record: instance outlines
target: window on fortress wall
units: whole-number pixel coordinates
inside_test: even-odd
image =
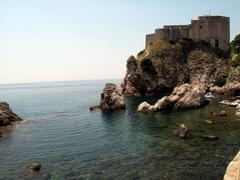
[[[200,26],[200,29],[202,29],[202,26]]]
[[[219,48],[219,40],[217,39],[215,39],[215,48]]]

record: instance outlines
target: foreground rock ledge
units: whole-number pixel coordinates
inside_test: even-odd
[[[8,103],[4,102],[0,102],[0,126],[5,126],[10,124],[14,122],[21,121],[22,121],[22,119],[12,111]]]
[[[224,180],[239,180],[240,178],[240,152],[238,152],[238,153],[235,157],[229,164],[225,173]]]
[[[169,96],[165,96],[157,101],[154,105],[151,105],[146,102],[143,102],[143,103],[139,105],[138,110],[140,112],[152,112],[164,110],[179,110],[202,107],[208,103],[208,102],[204,96],[206,92],[205,90],[202,86],[187,84],[183,84],[183,85],[175,87],[171,95]]]
[[[126,107],[126,106],[125,102],[124,97],[122,94],[122,88],[118,86],[115,84],[111,83],[107,83],[104,88],[101,94],[101,98],[100,105],[96,106],[90,107],[91,112],[92,111],[96,109],[107,110],[121,109],[125,109]]]

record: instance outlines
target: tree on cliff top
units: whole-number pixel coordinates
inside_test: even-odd
[[[231,43],[230,46],[231,44],[232,56],[232,61],[231,63],[233,67],[236,67],[240,65],[240,34],[238,34]]]
[[[238,34],[231,43],[230,45],[233,52],[234,53],[240,53],[240,34]]]

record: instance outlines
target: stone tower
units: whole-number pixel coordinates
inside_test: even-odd
[[[161,28],[155,30],[155,33],[146,35],[146,47],[152,42],[156,41],[161,39],[176,40],[183,38],[189,38],[195,41],[199,41],[203,40],[209,42],[213,47],[221,49],[225,51],[229,51],[230,35],[230,19],[229,17],[219,16],[201,16],[196,20],[192,20],[190,25],[168,25]]]

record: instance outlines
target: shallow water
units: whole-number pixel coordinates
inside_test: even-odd
[[[24,121],[11,126],[0,129],[5,134],[0,140],[0,179],[128,179],[222,179],[228,163],[240,149],[240,119],[235,117],[235,108],[224,106],[216,103],[225,97],[220,96],[206,107],[196,110],[190,110],[182,112],[168,112],[145,114],[136,112],[137,105],[144,100],[154,102],[157,98],[127,98],[127,110],[120,110],[112,112],[89,112],[89,106],[98,104],[101,91],[106,81],[77,81],[73,82],[65,82],[11,85],[0,85],[0,100],[8,102],[16,113],[23,117]],[[192,132],[191,137],[184,140],[175,136],[173,132],[183,122]],[[35,161],[41,163],[43,167],[40,173],[30,173],[25,169],[28,164]],[[219,111],[224,109],[229,113],[227,117],[210,116],[212,111]],[[201,138],[202,135],[215,135],[220,138],[216,141],[207,141]],[[203,120],[211,120],[214,124],[207,124]]]

